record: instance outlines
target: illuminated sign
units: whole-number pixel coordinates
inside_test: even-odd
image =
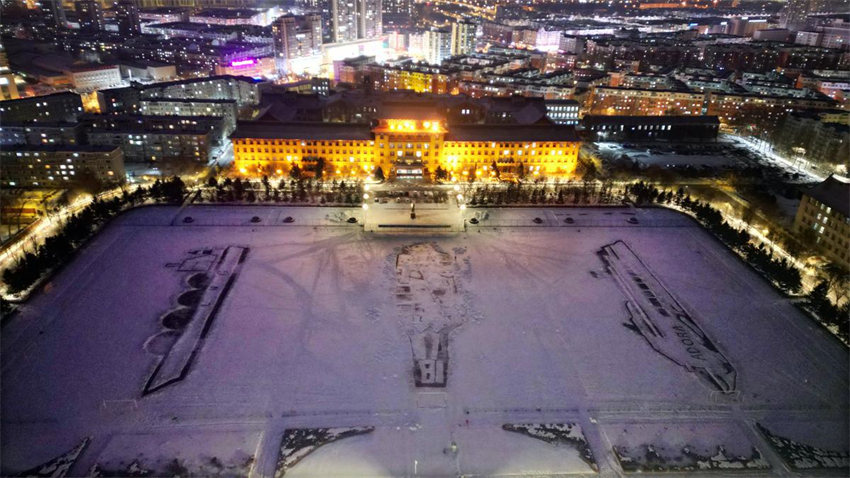
[[[232,67],[239,67],[251,65],[258,63],[256,59],[250,58],[252,59],[239,60],[235,60],[230,63],[231,68]]]

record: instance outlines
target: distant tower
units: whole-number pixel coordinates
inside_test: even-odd
[[[789,29],[800,28],[805,26],[807,17],[812,14],[823,12],[829,9],[829,2],[826,0],[788,0],[783,12],[784,24]]]
[[[66,18],[64,9],[63,9],[61,0],[40,0],[39,5],[44,18],[45,24],[53,26],[57,28],[66,28]]]
[[[7,56],[4,48],[2,42],[0,42],[0,100],[5,100],[16,99],[20,97],[17,87],[15,75],[11,73]]]
[[[80,28],[83,30],[103,30],[105,27],[104,15],[103,8],[99,0],[77,0],[75,3],[75,8],[80,24]]]
[[[476,31],[477,25],[468,21],[461,21],[452,24],[451,35],[451,56],[462,55],[467,55],[475,51],[476,43]]]
[[[286,71],[287,60],[320,54],[322,42],[322,23],[320,14],[309,14],[304,16],[286,15],[279,18],[272,24],[273,37],[275,49],[276,65],[279,73]]]
[[[115,15],[119,25],[119,31],[123,34],[132,34],[139,33],[141,29],[138,0],[118,0],[115,5]]]
[[[412,15],[412,7],[413,3],[412,0],[384,0],[382,7],[384,13],[391,14],[399,14]]]
[[[425,56],[428,63],[439,65],[442,61],[451,56],[451,32],[447,29],[442,29],[432,28],[427,33],[427,47]]]
[[[333,42],[342,42],[360,39],[369,39],[381,36],[382,32],[382,0],[332,0],[332,15],[333,27],[332,36]]]

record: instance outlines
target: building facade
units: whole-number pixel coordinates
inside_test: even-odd
[[[119,32],[123,34],[138,34],[141,30],[141,21],[138,0],[118,0],[115,4],[114,10],[115,12],[115,17],[118,22]]]
[[[646,89],[598,86],[590,96],[589,112],[592,114],[611,115],[702,115],[705,98],[705,94],[683,91],[652,89]]]
[[[845,268],[850,270],[850,200],[850,183],[840,180],[833,176],[829,176],[826,180],[803,192],[802,198],[795,217],[794,231],[798,236],[806,241],[813,240],[815,247],[830,260],[837,263]]]
[[[0,146],[23,145],[76,145],[81,143],[82,135],[82,125],[78,123],[65,123],[61,122],[55,123],[4,123],[0,127]]]
[[[382,0],[330,0],[332,9],[332,38],[334,43],[354,41],[360,39],[369,39],[381,36],[382,32]]]
[[[90,176],[105,184],[123,183],[125,176],[123,154],[119,147],[77,146],[26,146],[3,147],[0,151],[0,161],[4,165],[0,170],[0,185],[8,187],[66,188]]]
[[[75,121],[77,117],[83,110],[81,96],[75,93],[65,92],[47,95],[31,97],[5,101],[0,102],[0,116],[4,123],[27,122],[36,121],[56,122],[63,121],[70,122]]]
[[[451,30],[451,56],[463,55],[467,55],[474,52],[476,48],[476,32],[477,26],[475,23],[466,21],[452,23]]]
[[[663,141],[670,142],[713,141],[717,139],[719,131],[720,123],[716,116],[655,116],[587,115],[581,120],[584,126],[585,138],[591,141],[615,141],[648,142]]]
[[[379,119],[374,124],[245,122],[240,124],[232,137],[236,169],[245,175],[286,174],[297,164],[303,171],[311,171],[321,159],[330,174],[345,177],[363,177],[371,175],[379,166],[387,175],[401,178],[431,178],[439,168],[446,171],[447,178],[463,181],[471,177],[484,178],[499,175],[517,175],[570,177],[575,171],[580,143],[573,127],[557,125],[502,125],[482,124],[448,125],[444,120],[432,115],[421,115],[414,119],[395,118]]]
[[[322,27],[321,16],[317,14],[312,14],[303,16],[287,15],[278,18],[273,24],[273,34],[275,49],[275,55],[278,73],[283,74],[290,70],[288,66],[289,60],[319,55],[321,54],[322,36]]]

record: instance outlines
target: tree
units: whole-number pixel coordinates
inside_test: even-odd
[[[374,173],[374,179],[378,181],[384,181],[385,179],[385,174],[383,170],[379,165],[375,170]]]
[[[495,176],[498,180],[500,177],[500,171],[497,164],[495,160],[494,160],[491,165],[491,168],[494,173],[495,173]]]
[[[82,191],[94,195],[96,195],[104,189],[104,184],[94,172],[87,168],[84,168],[77,171],[75,183],[78,185],[77,188]]]
[[[217,187],[218,185],[218,183],[215,176],[211,176],[208,178],[207,185],[208,187],[213,188]]]
[[[848,286],[850,286],[850,272],[838,263],[830,262],[823,269],[827,279],[828,291],[832,293],[834,298],[834,302],[837,304],[847,299],[848,291]]]
[[[233,182],[233,191],[235,199],[241,200],[244,194],[245,186],[240,178],[236,178]]]
[[[326,162],[324,157],[316,157],[316,163],[314,167],[314,171],[315,177],[318,180],[322,179],[324,172]]]
[[[439,165],[435,171],[435,179],[439,181],[447,179],[448,175],[448,172],[440,166]]]
[[[300,179],[302,175],[302,172],[300,167],[296,164],[294,164],[290,170],[289,175],[291,179],[296,180]]]

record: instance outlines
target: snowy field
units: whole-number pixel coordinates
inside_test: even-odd
[[[689,476],[726,476],[732,469],[753,476],[803,476],[820,462],[839,466],[815,472],[827,476],[846,476],[848,441],[848,353],[697,225],[679,214],[661,209],[574,208],[466,210],[479,223],[460,233],[364,233],[361,209],[198,206],[142,208],[121,217],[106,229],[2,330],[2,456],[2,476],[33,469],[73,449],[90,438],[68,476],[190,473],[199,476],[379,476],[536,475],[620,476],[662,469]],[[720,365],[699,367],[700,357],[721,357]],[[828,452],[829,461],[799,455]]]

